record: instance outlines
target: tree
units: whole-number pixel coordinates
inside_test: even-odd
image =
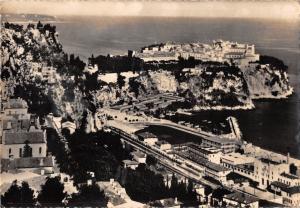
[[[177,193],[178,183],[178,181],[174,174],[173,174],[171,179],[170,194],[171,197],[176,197]]]
[[[147,155],[146,160],[146,164],[149,166],[158,164],[157,163],[157,159],[151,155]]]
[[[296,175],[297,173],[297,167],[293,162],[290,166],[290,173]]]
[[[21,193],[21,204],[25,204],[27,206],[33,206],[35,202],[34,193],[34,191],[30,188],[28,183],[24,181],[23,180],[20,191]]]
[[[103,146],[101,139],[97,135],[97,133],[87,133],[83,130],[78,129],[72,134],[68,140],[69,154],[69,173],[72,174],[73,178],[75,184],[85,182],[89,177],[88,172],[94,172],[97,180],[108,180],[114,177],[118,167],[118,164],[114,155]]]
[[[66,197],[66,193],[64,191],[64,183],[63,185],[60,181],[60,178],[58,177],[50,178],[48,176],[44,185],[41,185],[41,190],[37,198],[39,203],[40,203],[43,205],[53,205],[57,206],[62,204],[62,200]]]
[[[119,73],[118,72],[117,81],[118,87],[121,89],[124,85],[125,87],[125,76],[123,76]]]
[[[188,181],[187,192],[187,200],[192,201],[196,201],[197,199],[197,195],[195,191],[194,190],[194,186],[193,182],[189,179]]]
[[[163,180],[163,176],[159,174],[156,174],[152,171],[147,168],[144,164],[140,164],[136,170],[127,169],[123,170],[127,173],[123,174],[127,177],[126,178],[124,186],[128,195],[134,200],[142,202],[147,202],[151,201],[168,197],[168,192]]]
[[[205,186],[204,192],[206,196],[207,196],[213,192],[213,189],[209,186]]]
[[[34,192],[29,186],[27,182],[22,182],[22,185],[20,186],[18,185],[16,180],[15,180],[7,191],[1,197],[1,199],[2,205],[7,206],[30,206],[28,207],[34,206],[35,201],[34,196]]]
[[[129,81],[129,90],[130,92],[134,92],[135,94],[136,99],[139,95],[139,89],[141,85],[138,81],[135,80],[135,78],[130,78]]]
[[[4,206],[15,205],[13,204],[18,204],[21,197],[20,196],[20,188],[17,184],[17,181],[15,180],[7,191],[1,197],[1,201]]]
[[[84,185],[79,188],[79,193],[72,194],[71,199],[69,199],[69,201],[68,205],[71,206],[81,206],[79,205],[89,206],[106,207],[107,205],[108,200],[106,198],[103,191],[100,191],[100,189],[98,185],[96,184],[92,184],[94,185]]]

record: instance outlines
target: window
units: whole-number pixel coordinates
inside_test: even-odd
[[[42,152],[42,147],[39,147],[39,154],[43,153]]]
[[[19,148],[19,157],[22,157],[22,148]]]
[[[11,148],[9,148],[9,154],[11,154]]]

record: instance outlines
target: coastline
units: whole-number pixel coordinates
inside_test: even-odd
[[[274,100],[287,99],[294,94],[294,89],[293,87],[289,87],[291,88],[285,93],[278,96],[268,95],[261,95],[257,96],[253,95],[250,95],[250,98],[253,100]]]

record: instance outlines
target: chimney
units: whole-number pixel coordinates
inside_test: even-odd
[[[287,155],[287,159],[286,160],[287,164],[289,164],[290,153],[288,151]]]

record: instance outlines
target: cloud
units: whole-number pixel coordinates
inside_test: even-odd
[[[72,1],[63,1],[53,0],[49,1],[23,0],[11,0],[9,1],[2,2],[2,12],[7,13],[29,13],[55,15],[69,15],[114,16],[160,16],[183,17],[230,17],[253,18],[270,18],[291,19],[295,19],[299,18],[300,10],[300,4],[296,1],[235,1],[206,1],[202,0],[195,2],[178,1],[174,2],[166,1],[99,1],[95,0],[83,1],[76,0]]]

